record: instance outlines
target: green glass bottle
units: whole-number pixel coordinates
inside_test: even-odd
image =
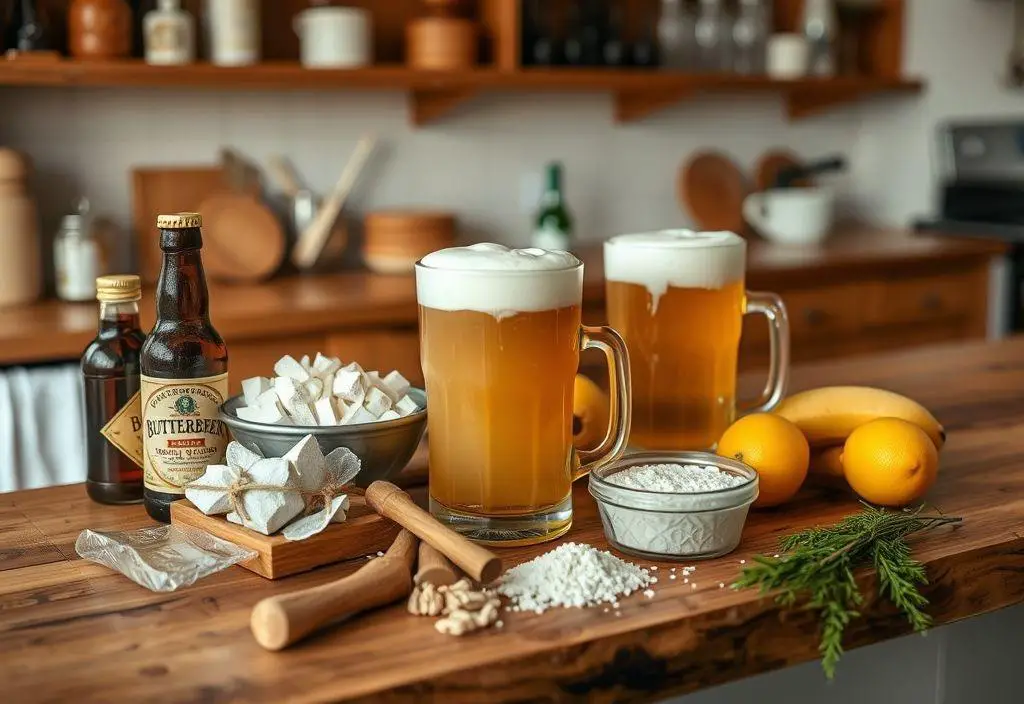
[[[536,217],[532,241],[534,247],[551,250],[570,250],[573,240],[573,222],[562,192],[562,165],[554,161],[547,166],[547,186],[541,198],[539,210]]]

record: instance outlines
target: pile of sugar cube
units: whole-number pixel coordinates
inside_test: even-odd
[[[339,358],[325,356],[318,352],[312,361],[305,355],[299,361],[287,354],[274,365],[275,378],[255,377],[242,381],[245,406],[237,409],[238,418],[252,422],[302,426],[326,426],[349,425],[397,419],[419,410],[419,405],[407,394],[411,384],[396,370],[382,378],[377,371],[366,371],[356,362],[343,366]]]

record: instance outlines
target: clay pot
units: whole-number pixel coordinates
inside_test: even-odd
[[[68,12],[68,33],[70,53],[74,58],[88,60],[100,60],[125,58],[130,55],[132,39],[132,20],[131,9],[124,0],[73,0]]]

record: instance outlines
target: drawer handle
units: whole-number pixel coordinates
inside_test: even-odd
[[[941,295],[934,293],[929,293],[922,300],[922,307],[925,312],[937,312],[943,310],[943,301]]]
[[[805,309],[804,314],[805,321],[811,326],[817,326],[825,323],[829,316],[825,311],[815,308],[808,309]]]

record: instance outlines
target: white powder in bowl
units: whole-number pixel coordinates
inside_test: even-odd
[[[739,543],[750,504],[756,496],[756,491],[733,498],[712,494],[751,483],[749,477],[722,470],[713,465],[681,464],[653,464],[633,466],[605,476],[604,480],[612,486],[592,492],[598,501],[600,513],[607,538],[617,548],[647,557],[715,557],[731,552]],[[664,500],[650,493],[643,496],[631,495],[627,489],[636,489],[665,494]],[[684,500],[680,494],[693,494],[693,500]]]
[[[712,466],[668,464],[654,464],[630,467],[607,476],[606,480],[610,483],[630,488],[657,492],[694,493],[714,491],[734,487],[749,481],[745,478],[729,473]]]

